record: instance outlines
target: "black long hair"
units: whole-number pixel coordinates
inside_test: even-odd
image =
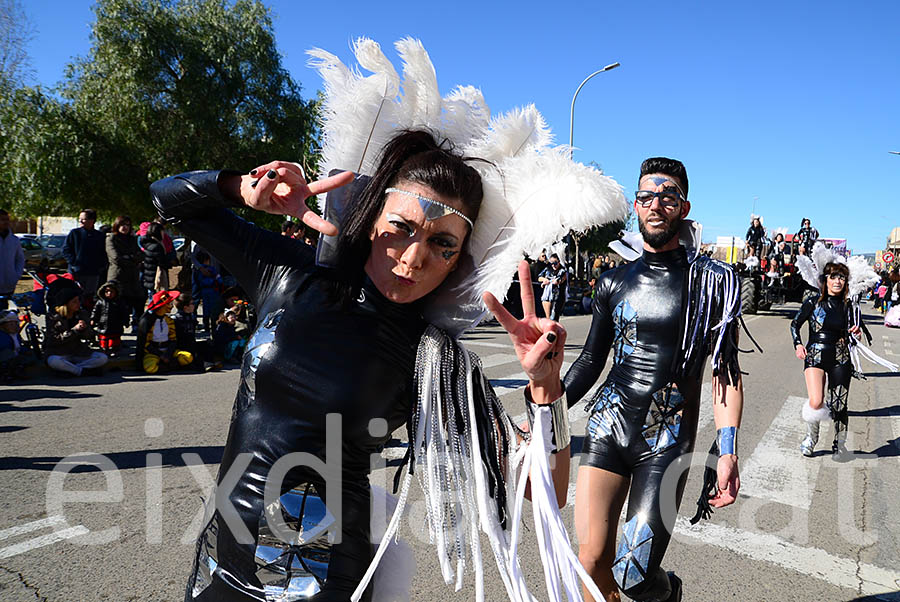
[[[439,196],[459,200],[462,205],[461,211],[474,222],[477,218],[483,195],[481,176],[466,162],[477,159],[464,157],[454,152],[448,141],[438,142],[430,132],[422,130],[405,130],[396,135],[384,148],[377,170],[348,211],[341,225],[338,240],[339,252],[337,262],[339,278],[336,291],[345,303],[355,298],[355,292],[361,284],[363,269],[371,248],[370,236],[375,224],[383,209],[386,189],[402,182],[416,183],[430,187]]]

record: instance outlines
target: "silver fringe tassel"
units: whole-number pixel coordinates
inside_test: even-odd
[[[475,574],[476,601],[485,601],[483,560],[480,533],[485,533],[509,599],[514,602],[536,602],[529,590],[518,557],[519,526],[526,484],[530,476],[535,522],[550,600],[557,602],[561,584],[570,601],[582,600],[576,577],[580,576],[598,600],[602,598],[571,547],[553,492],[553,484],[549,468],[549,448],[546,439],[551,427],[544,415],[534,429],[546,437],[532,439],[511,421],[483,373],[479,358],[441,330],[429,325],[419,343],[416,366],[417,397],[408,424],[410,444],[407,467],[396,508],[369,569],[351,598],[355,602],[362,596],[392,539],[396,537],[414,473],[424,493],[431,544],[435,546],[444,581],[459,590],[468,565]],[[517,483],[515,499],[510,500],[508,484]]]

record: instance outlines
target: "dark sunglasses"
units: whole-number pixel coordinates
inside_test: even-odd
[[[667,188],[660,192],[656,192],[639,190],[635,194],[635,200],[640,206],[645,208],[651,206],[654,198],[658,198],[660,206],[667,208],[672,208],[677,206],[684,199],[680,193],[674,188]]]

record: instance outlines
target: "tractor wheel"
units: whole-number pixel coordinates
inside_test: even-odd
[[[758,309],[758,301],[759,297],[758,292],[759,283],[755,278],[749,277],[743,277],[741,280],[741,308],[742,314],[747,315],[756,314]]]

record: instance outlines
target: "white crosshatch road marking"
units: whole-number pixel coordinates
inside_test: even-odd
[[[82,525],[78,525],[33,538],[19,543],[0,548],[0,559],[5,559],[39,548],[57,543],[73,537],[88,534],[89,530]],[[66,524],[64,517],[58,515],[1,530],[0,531],[0,541],[47,528],[59,526]]]
[[[750,457],[741,468],[741,494],[782,504],[790,505],[805,510],[809,510],[821,463],[800,454],[799,444],[805,436],[805,425],[800,415],[802,404],[807,402],[806,398],[789,396]],[[827,421],[822,424],[819,445],[820,449],[829,444],[830,425]]]

